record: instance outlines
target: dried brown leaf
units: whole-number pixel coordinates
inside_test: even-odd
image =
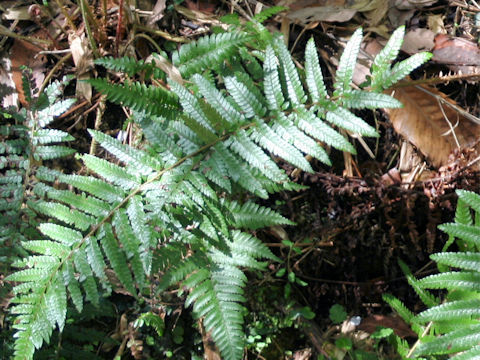
[[[32,69],[32,76],[35,82],[35,87],[40,88],[45,77],[45,65],[47,60],[45,55],[39,55],[38,52],[43,49],[38,46],[21,39],[15,39],[10,52],[12,75],[20,101],[23,106],[27,106],[22,85],[22,73],[21,66],[25,66]]]
[[[480,131],[480,125],[474,123],[447,104],[457,106],[455,102],[439,91],[431,87],[423,86],[412,86],[396,89],[393,95],[396,99],[403,103],[405,107],[398,109],[386,109],[392,123],[397,132],[417,147],[419,151],[427,157],[436,168],[446,164],[451,153],[457,148],[464,149],[473,146],[479,137]]]
[[[435,37],[435,47],[433,51],[433,60],[439,63],[446,64],[453,72],[461,72],[464,74],[469,74],[478,73],[480,68],[480,50],[476,43],[467,40],[459,37],[450,37],[444,34],[440,34]]]

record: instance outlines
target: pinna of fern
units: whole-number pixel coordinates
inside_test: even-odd
[[[243,353],[243,289],[247,280],[242,269],[262,269],[265,265],[261,260],[276,258],[261,241],[240,229],[291,223],[272,211],[249,202],[240,205],[229,199],[238,189],[266,198],[269,192],[295,187],[274,160],[276,156],[306,171],[313,171],[303,155],[308,154],[328,164],[328,156],[318,141],[338,149],[354,152],[353,146],[329,124],[366,136],[378,136],[374,129],[347,109],[349,95],[356,108],[401,106],[396,100],[384,94],[361,95],[349,87],[362,35],[359,29],[353,36],[342,56],[335,82],[336,95],[331,99],[326,92],[314,43],[311,39],[306,50],[305,85],[284,43],[278,37],[256,58],[235,53],[235,49],[247,39],[245,34],[221,34],[205,38],[180,50],[173,61],[190,82],[181,84],[169,79],[170,91],[140,84],[122,86],[112,85],[103,80],[91,80],[92,84],[116,101],[127,104],[136,110],[132,118],[142,127],[151,147],[145,150],[135,149],[97,131],[90,130],[91,136],[106,150],[118,159],[119,164],[88,154],[78,156],[93,175],[66,175],[44,168],[38,170],[35,192],[44,198],[31,207],[50,220],[38,226],[42,237],[24,241],[22,246],[33,254],[16,263],[22,269],[8,277],[15,282],[12,313],[17,314],[15,352],[16,359],[32,358],[34,350],[49,340],[54,328],[64,329],[68,298],[80,313],[86,300],[97,305],[101,296],[108,295],[119,282],[125,291],[138,298],[149,285],[151,274],[161,272],[162,280],[157,292],[161,296],[161,290],[176,283],[189,290],[186,300],[211,334],[225,359],[240,359]],[[262,82],[252,80],[250,70],[258,73],[261,62]],[[135,89],[141,97],[128,98],[126,89]],[[106,275],[107,268],[112,269],[117,281],[110,280]],[[156,110],[146,105],[155,99]],[[61,184],[70,186],[72,191],[62,190]],[[217,195],[220,188],[225,195],[221,198]]]

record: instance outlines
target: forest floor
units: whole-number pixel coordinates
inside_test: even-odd
[[[480,139],[479,83],[480,50],[477,45],[480,28],[480,8],[475,1],[345,1],[339,0],[262,2],[251,0],[243,2],[224,0],[202,1],[136,1],[120,0],[78,2],[59,0],[47,2],[0,1],[3,24],[0,28],[4,65],[0,70],[0,84],[16,87],[18,93],[5,98],[3,106],[26,104],[21,84],[21,66],[30,67],[39,90],[49,81],[70,75],[80,80],[105,75],[103,69],[93,64],[93,59],[103,56],[132,56],[143,60],[159,49],[170,52],[182,44],[210,33],[234,17],[242,22],[271,6],[285,6],[290,8],[265,21],[269,29],[283,33],[293,54],[301,61],[307,40],[313,36],[317,43],[326,82],[331,84],[342,48],[356,28],[363,27],[365,36],[358,73],[357,86],[365,79],[364,66],[398,26],[405,24],[407,33],[402,50],[402,58],[421,51],[434,52],[433,60],[416,71],[397,88],[395,95],[407,103],[402,113],[364,110],[357,114],[377,128],[381,137],[354,142],[358,154],[352,157],[334,150],[330,155],[334,165],[330,168],[313,161],[314,175],[283,165],[293,180],[309,188],[299,192],[283,192],[265,202],[299,225],[292,227],[274,227],[257,233],[285,263],[270,265],[266,273],[250,275],[251,285],[247,290],[249,359],[314,359],[313,353],[351,357],[359,349],[377,358],[395,358],[388,346],[367,340],[361,334],[372,334],[378,326],[391,327],[400,337],[410,340],[411,332],[382,299],[382,294],[390,293],[401,299],[411,310],[420,311],[420,304],[397,263],[400,258],[418,278],[437,270],[428,255],[443,248],[446,237],[436,226],[453,219],[456,205],[455,189],[480,190],[478,144]],[[104,109],[101,97],[87,85],[73,82],[64,94],[78,99],[75,106],[51,125],[74,134],[78,151],[87,153],[91,144],[85,129],[96,128],[115,136],[123,133],[126,141],[132,140],[132,127],[125,110],[107,102]],[[346,311],[344,326],[356,315],[362,320],[353,332],[359,339],[347,353],[336,341],[343,331],[331,310],[333,305],[341,305]],[[185,333],[184,340],[166,340],[177,358],[184,356],[181,347],[193,346]],[[128,311],[128,297],[118,294],[119,313]],[[292,303],[304,313],[300,320],[291,318]],[[58,164],[66,170],[77,169],[78,163]],[[125,351],[123,358],[144,358],[137,353]],[[119,320],[111,324],[113,333]]]

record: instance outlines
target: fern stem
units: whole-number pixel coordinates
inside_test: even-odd
[[[94,21],[95,21],[90,11],[90,10],[85,2],[87,0],[80,0],[80,6],[83,20],[84,20],[86,32],[87,32],[87,36],[90,42],[91,47],[95,58],[99,57],[97,46],[93,37],[93,36],[89,21],[89,17]]]
[[[53,76],[60,67],[68,60],[72,57],[72,53],[70,51],[69,53],[62,57],[49,72],[45,78],[40,88],[39,93],[39,94],[43,93],[44,90]]]
[[[95,130],[98,130],[100,127],[103,115],[105,110],[107,96],[103,94],[99,100],[99,105],[96,112],[96,117],[94,127]],[[93,137],[92,139],[89,152],[91,155],[95,154],[96,146],[97,142]]]
[[[139,34],[135,34],[126,44],[124,49],[126,52],[126,50],[130,44],[136,40],[138,38],[143,38],[150,42],[155,48],[160,55],[163,52],[159,45],[149,36],[145,34],[141,33],[137,33]]]

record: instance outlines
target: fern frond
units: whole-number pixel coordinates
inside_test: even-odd
[[[326,117],[327,121],[331,122],[339,127],[350,131],[356,133],[366,136],[379,137],[379,135],[375,129],[364,121],[347,110],[343,107],[339,107],[331,111],[327,112]]]
[[[339,65],[335,77],[334,90],[334,95],[338,96],[349,90],[351,86],[353,75],[354,70],[360,48],[361,43],[363,36],[361,27],[354,32],[354,33],[346,45],[339,62]]]
[[[307,134],[319,140],[340,150],[346,151],[355,154],[356,150],[347,139],[326,124],[309,111],[305,110],[296,112],[296,120],[297,126]]]
[[[224,79],[226,88],[228,89],[233,98],[240,108],[247,119],[252,118],[257,115],[257,116],[262,117],[266,114],[266,109],[263,103],[263,99],[258,97],[258,94],[251,92],[249,88],[235,77],[227,77]]]
[[[182,46],[178,52],[174,52],[172,56],[172,63],[177,66],[183,77],[187,78],[196,73],[200,73],[213,65],[218,66],[223,63],[223,61],[231,56],[235,53],[237,47],[247,42],[250,38],[248,34],[238,32],[222,33],[203,37],[198,40]]]
[[[264,8],[260,13],[256,14],[255,15],[252,20],[261,24],[262,23],[264,22],[269,18],[277,14],[286,10],[287,10],[287,8],[283,6],[272,6],[268,8]]]
[[[480,299],[474,299],[470,300],[453,301],[430,308],[422,312],[416,316],[416,320],[423,323],[431,321],[454,321],[462,319],[474,319],[480,317]]]
[[[126,169],[120,166],[113,164],[108,161],[89,154],[85,154],[79,157],[84,161],[85,165],[108,181],[128,191],[139,186],[139,182],[134,175],[130,174]]]
[[[407,278],[408,283],[410,284],[416,293],[422,301],[426,306],[431,307],[438,305],[440,301],[434,297],[431,293],[426,290],[419,285],[419,280],[415,278],[408,266],[402,261],[398,260],[399,265]]]
[[[136,292],[133,280],[132,275],[127,264],[127,260],[125,255],[120,249],[119,245],[114,237],[112,228],[110,224],[104,224],[101,230],[100,238],[103,249],[115,273],[119,280],[130,294],[136,296]]]
[[[476,193],[470,191],[462,190],[457,190],[456,192],[459,197],[463,202],[467,204],[478,213],[480,213],[480,196]]]
[[[437,289],[459,290],[476,291],[480,291],[480,273],[474,272],[447,272],[443,273],[429,276],[418,281],[419,286],[424,288]]]
[[[178,101],[176,96],[172,93],[159,87],[151,85],[147,85],[137,82],[121,85],[114,84],[104,79],[90,79],[87,81],[99,91],[106,94],[108,99],[113,102],[132,108],[133,110],[146,112],[151,115],[160,116],[170,119],[174,118],[178,111]]]
[[[439,226],[439,229],[454,237],[459,238],[469,243],[469,244],[473,244],[480,247],[480,228],[476,226],[471,225],[467,225],[456,223],[450,223],[448,224],[443,224]]]
[[[278,225],[293,225],[295,224],[278,213],[267,207],[264,207],[250,201],[246,202],[242,205],[237,202],[233,201],[226,204],[234,219],[234,226],[237,228],[244,228],[253,230],[269,226]]]
[[[118,72],[122,72],[125,73],[131,77],[135,75],[140,73],[144,73],[144,78],[149,78],[153,75],[153,78],[161,78],[163,74],[160,69],[156,67],[154,63],[147,63],[143,60],[138,60],[127,56],[119,58],[109,57],[100,58],[94,60],[95,64],[103,66],[108,69]]]
[[[285,79],[288,97],[291,103],[295,107],[306,102],[306,97],[298,72],[290,54],[284,43],[282,39],[278,38],[275,42],[275,51],[279,59],[283,75]]]
[[[101,132],[95,130],[89,129],[90,135],[106,150],[136,172],[138,172],[145,176],[150,175],[154,170],[159,171],[163,168],[162,160],[151,156],[150,156],[144,152],[127,145],[123,144],[118,140]]]
[[[367,93],[363,91],[357,90],[352,90],[344,93],[342,100],[343,105],[347,108],[358,109],[365,108],[369,109],[384,108],[400,108],[403,106],[401,102],[390,96],[385,94],[379,93]]]
[[[390,294],[384,293],[386,294],[382,294],[382,298],[406,323],[410,325],[415,332],[420,335],[423,331],[419,325],[415,323],[415,315],[406,307],[404,303],[394,296]]]
[[[444,252],[431,255],[431,259],[437,262],[437,263],[454,267],[465,270],[479,271],[477,270],[480,269],[480,253],[474,252],[467,252],[457,253],[447,252]]]
[[[375,58],[371,69],[372,75],[372,86],[376,88],[379,81],[376,77],[377,74],[381,74],[385,72],[389,69],[390,64],[394,61],[398,54],[402,45],[405,32],[405,26],[400,26],[392,34],[384,48],[377,54]]]
[[[414,353],[415,356],[456,353],[462,351],[472,349],[472,347],[477,346],[480,340],[480,324],[476,325],[472,325],[449,333],[441,337],[435,339],[429,342],[423,343],[419,345]]]
[[[317,52],[314,40],[312,37],[308,42],[306,47],[305,54],[305,70],[306,80],[309,91],[310,96],[313,102],[316,103],[323,99],[326,99],[328,96],[324,82],[322,72],[320,66]]]

